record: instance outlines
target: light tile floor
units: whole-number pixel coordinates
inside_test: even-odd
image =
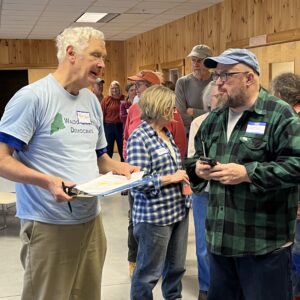
[[[127,249],[127,217],[128,205],[127,196],[123,196],[118,194],[101,200],[103,215],[103,220],[107,239],[108,249],[103,273],[102,288],[102,300],[128,300],[130,291],[130,280],[128,274]],[[20,242],[18,235],[19,231],[19,222],[14,216],[14,209],[10,209],[8,219],[8,228],[4,230],[0,231],[0,300],[19,300],[21,291],[23,272],[19,258]],[[188,250],[186,265],[187,270],[183,279],[183,300],[196,300],[198,295],[197,274],[197,268],[195,252],[195,243],[192,213],[190,213],[190,218]],[[159,283],[154,290],[154,300],[162,300],[160,285]],[[2,222],[2,217],[0,214],[0,222]]]

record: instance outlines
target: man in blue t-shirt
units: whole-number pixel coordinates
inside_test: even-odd
[[[21,260],[25,270],[22,299],[55,300],[78,299],[101,299],[101,278],[106,249],[106,240],[101,217],[101,207],[96,197],[87,198],[72,197],[65,192],[63,186],[71,187],[91,180],[103,173],[111,171],[128,176],[139,168],[112,160],[106,153],[106,141],[103,128],[103,115],[96,96],[86,88],[91,84],[94,84],[104,66],[106,51],[103,33],[90,27],[66,28],[56,39],[57,49],[58,67],[55,72],[19,90],[8,103],[0,123],[0,176],[18,182],[16,186],[17,198],[17,215],[21,220],[21,238],[23,245],[21,252]]]

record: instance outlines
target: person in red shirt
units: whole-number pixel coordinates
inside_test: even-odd
[[[135,82],[137,96],[134,100],[133,105],[129,109],[124,129],[123,136],[123,156],[126,160],[126,149],[127,141],[132,132],[141,124],[141,120],[140,116],[141,112],[138,103],[139,98],[144,91],[149,87],[153,85],[158,84],[159,85],[163,83],[160,75],[153,71],[149,70],[143,70],[135,75],[128,77],[128,80]],[[173,136],[175,143],[179,148],[182,159],[183,159],[186,153],[187,147],[187,141],[183,121],[180,114],[175,107],[174,116],[174,120],[169,123],[166,127],[169,129]],[[131,278],[135,267],[137,252],[137,244],[134,238],[133,233],[133,226],[131,214],[134,199],[129,191],[128,196],[130,206],[128,216],[129,214],[128,239],[128,250],[129,272]]]
[[[126,119],[127,119],[128,111],[133,102],[133,100],[136,95],[136,88],[134,83],[132,82],[131,82],[126,85],[125,90],[127,93],[128,94],[125,100],[123,101],[121,101],[120,110],[120,118],[123,123],[123,128],[125,127]]]
[[[121,161],[124,161],[122,153],[123,141],[123,124],[120,118],[120,105],[121,101],[125,98],[122,93],[120,83],[117,81],[112,81],[109,88],[109,96],[104,97],[101,102],[102,112],[103,110],[104,129],[107,142],[107,153],[111,158],[113,155],[114,147],[114,143],[117,142],[118,151]]]

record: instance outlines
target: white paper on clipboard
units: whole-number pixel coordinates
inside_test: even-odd
[[[122,175],[117,175],[110,172],[108,174],[102,175],[95,179],[89,182],[79,185],[73,188],[81,192],[92,195],[102,197],[110,195],[142,184],[143,182],[143,178],[144,172],[135,172],[131,174],[131,178],[129,179]]]

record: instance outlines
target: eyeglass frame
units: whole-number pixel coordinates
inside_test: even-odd
[[[215,83],[220,77],[220,79],[222,82],[226,82],[228,79],[228,75],[229,77],[231,76],[239,74],[247,74],[250,72],[248,71],[239,71],[235,72],[223,72],[219,73],[215,72],[212,73],[212,78]]]
[[[135,81],[135,86],[138,88],[143,85],[147,86],[145,85],[147,85],[145,81],[143,80],[138,80],[140,81]]]

